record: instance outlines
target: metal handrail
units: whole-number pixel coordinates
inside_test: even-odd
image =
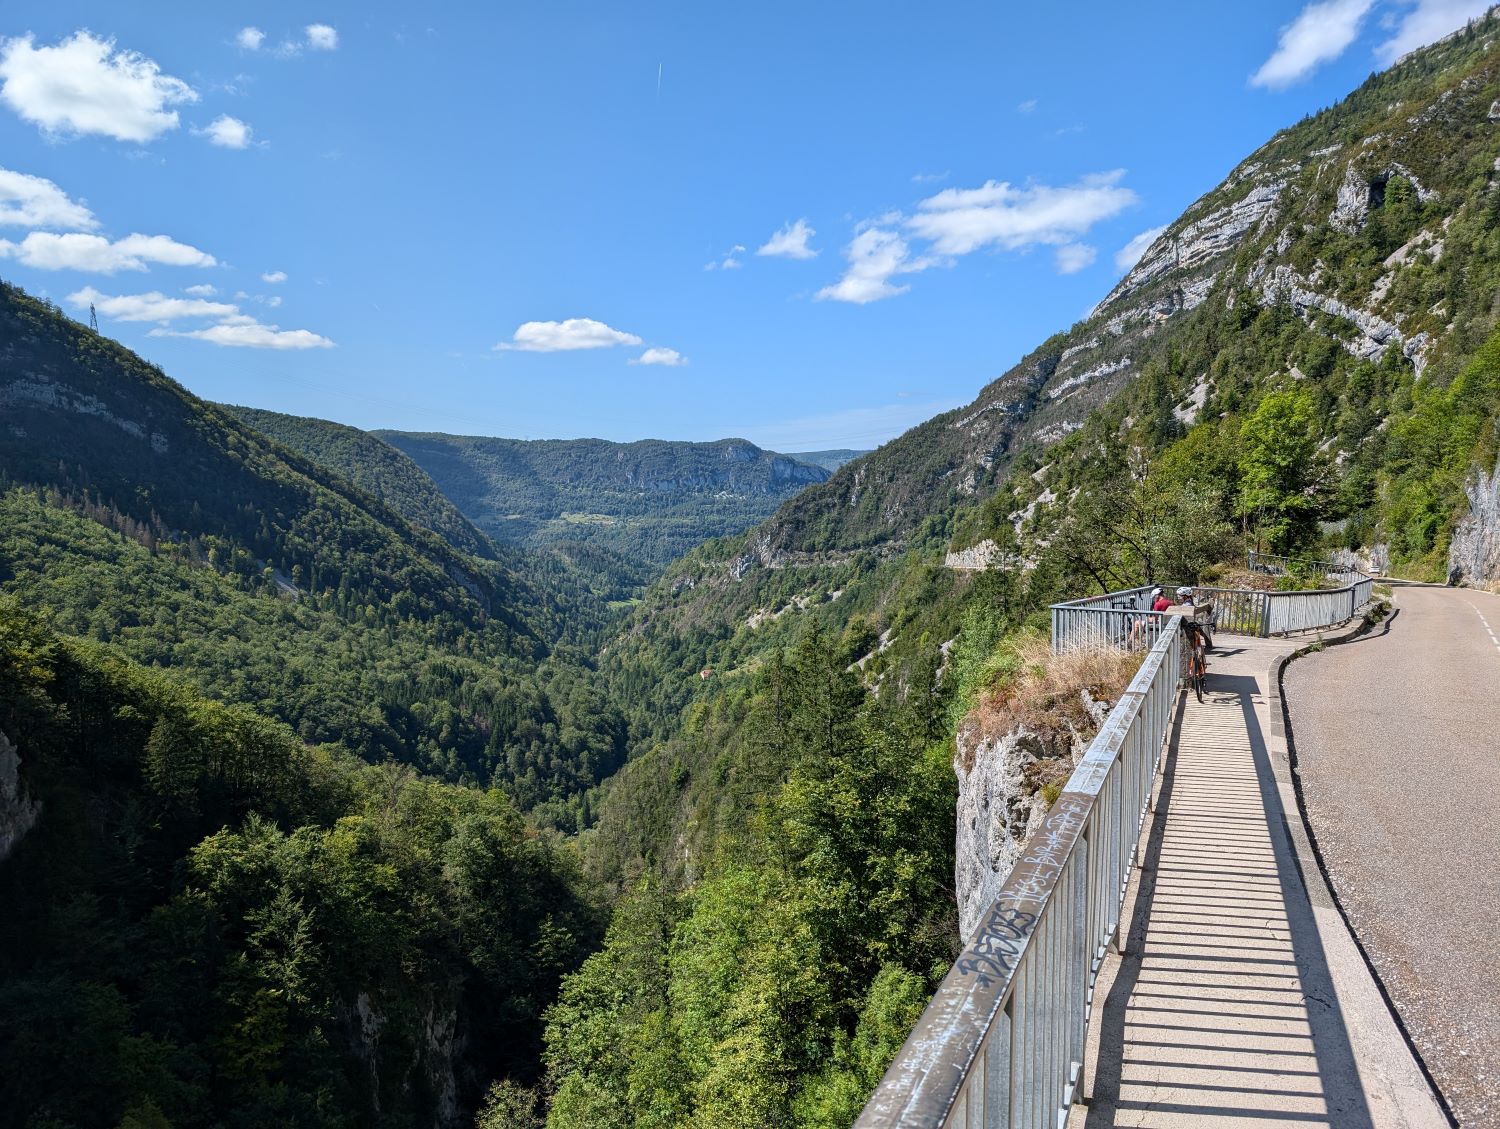
[[[1062,1124],[1082,1079],[1085,1035],[1093,1007],[1093,987],[1108,945],[1116,939],[1133,858],[1170,724],[1178,679],[1182,635],[1177,618],[1169,616],[1147,657],[1002,886],[1001,891],[927,1007],[855,1125],[864,1129],[891,1127],[1054,1126]]]
[[[1198,586],[1196,590],[1213,598],[1216,630],[1263,637],[1330,626],[1349,620],[1371,599],[1374,579],[1356,570],[1343,570],[1330,577],[1346,581],[1337,587],[1313,590],[1280,592]],[[1155,584],[1050,605],[1053,650],[1059,653],[1099,647],[1134,649],[1150,646],[1161,633],[1163,614],[1149,611],[1149,595]]]

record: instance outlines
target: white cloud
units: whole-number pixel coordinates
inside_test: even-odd
[[[664,347],[650,347],[638,358],[631,360],[629,364],[646,365],[658,365],[674,367],[679,367],[688,365],[688,360],[677,351],[673,349]]]
[[[524,323],[515,330],[511,341],[497,344],[494,349],[542,352],[557,352],[642,344],[642,339],[636,335],[616,330],[601,322],[587,318],[573,318],[560,321],[533,321]]]
[[[211,255],[165,236],[134,234],[113,242],[102,236],[79,233],[56,234],[43,232],[31,232],[19,244],[0,239],[0,258],[13,258],[30,267],[48,270],[66,269],[110,275],[122,270],[145,271],[149,262],[177,266],[211,267],[217,263]]]
[[[1038,244],[1059,245],[1073,242],[1099,221],[1110,218],[1137,202],[1136,193],[1118,184],[1124,173],[1123,169],[1084,177],[1077,184],[1059,187],[1033,184],[1018,188],[1005,182],[989,181],[977,189],[947,189],[919,203],[918,213],[906,221],[909,229],[932,242],[938,255],[963,255],[987,246],[1015,250]]]
[[[1069,243],[1058,247],[1055,253],[1056,263],[1059,273],[1066,275],[1076,273],[1092,265],[1097,256],[1097,249],[1090,245],[1078,243]]]
[[[840,281],[818,291],[815,298],[862,304],[896,296],[907,291],[909,286],[891,284],[891,278],[899,274],[914,273],[935,265],[937,260],[929,258],[913,258],[906,241],[898,232],[873,225],[858,233],[844,252],[849,265]]]
[[[197,101],[199,95],[183,81],[162,73],[157,63],[136,52],[116,49],[113,41],[96,38],[88,31],[80,31],[56,46],[35,47],[31,35],[0,41],[0,98],[23,118],[51,134],[63,136],[96,134],[136,143],[149,141],[179,125],[178,113],[168,107]]]
[[[816,234],[805,218],[785,225],[772,235],[768,241],[755,252],[757,256],[780,257],[802,260],[814,258],[819,253],[808,246],[808,240]]]
[[[912,176],[913,183],[922,184],[940,182],[947,179],[950,174],[948,170],[938,173],[917,173]]]
[[[53,181],[0,168],[0,225],[73,229],[92,229],[99,226],[88,208],[70,199]]]
[[[201,297],[211,297],[217,294],[217,290],[214,286],[206,284],[200,284],[185,288],[184,293],[192,296]]]
[[[1025,114],[1029,114],[1035,111],[1039,103],[1037,99],[1033,98],[1021,102],[1016,108],[1018,113]]]
[[[86,287],[68,296],[67,300],[75,306],[83,308],[93,304],[99,313],[116,320],[132,322],[154,322],[165,324],[175,320],[187,318],[221,318],[237,314],[238,308],[228,303],[207,301],[201,298],[175,298],[154,291],[146,294],[113,296],[104,294],[91,287]]]
[[[261,277],[264,282],[271,284],[277,284],[286,281],[288,276],[284,271],[277,270],[263,273]]]
[[[244,122],[228,115],[220,115],[205,129],[195,132],[205,137],[215,146],[233,149],[244,149],[249,146],[253,130],[251,126]]]
[[[1277,49],[1250,78],[1250,85],[1281,90],[1307,77],[1319,66],[1340,56],[1356,38],[1375,0],[1322,0],[1305,7],[1293,21],[1280,30]]]
[[[316,50],[335,50],[338,45],[338,33],[334,27],[324,24],[312,24],[305,27],[306,41],[309,47]]]
[[[735,257],[748,249],[743,245],[735,243],[721,260],[713,260],[703,266],[705,271],[738,269],[743,265],[741,260]]]
[[[1418,0],[1402,17],[1393,37],[1375,47],[1376,56],[1385,64],[1390,64],[1409,52],[1433,42],[1462,27],[1468,22],[1484,15],[1494,0]]]
[[[245,315],[237,315],[226,318],[217,325],[197,330],[181,331],[159,328],[150,331],[149,337],[176,337],[200,340],[221,346],[286,350],[298,350],[333,347],[334,343],[329,339],[307,330],[281,330],[278,326],[263,324]]]
[[[251,51],[259,50],[265,38],[265,33],[256,27],[249,26],[240,30],[236,36],[236,42],[241,48]]]
[[[158,323],[149,333],[153,337],[174,337],[200,340],[223,346],[288,350],[333,347],[332,340],[307,330],[282,330],[278,326],[264,324],[240,311],[238,306],[224,302],[206,301],[204,297],[182,298],[168,296],[156,291],[131,295],[107,295],[91,287],[86,287],[68,296],[68,302],[83,309],[92,304],[100,314],[118,321]],[[217,324],[190,330],[168,329],[172,322],[185,319],[213,319]],[[192,287],[188,293],[213,294],[212,287]]]
[[[1145,230],[1134,237],[1114,255],[1114,261],[1117,268],[1123,272],[1129,271],[1139,260],[1150,246],[1167,229],[1164,225]]]

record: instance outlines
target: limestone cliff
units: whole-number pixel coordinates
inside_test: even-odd
[[[1477,472],[1466,486],[1470,509],[1455,529],[1450,548],[1449,563],[1449,581],[1483,585],[1500,582],[1500,464],[1493,473]]]

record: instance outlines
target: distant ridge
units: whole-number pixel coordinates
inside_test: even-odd
[[[773,513],[780,504],[806,487],[826,481],[831,472],[822,465],[763,449],[741,438],[704,442],[654,440],[620,443],[599,439],[535,440],[378,430],[374,434],[411,458],[476,526],[498,541],[539,547],[563,541],[585,540],[643,561],[664,565],[709,538],[738,533]]]

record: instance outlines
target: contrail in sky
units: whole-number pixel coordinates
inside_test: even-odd
[[[663,65],[659,61],[657,93],[658,99],[660,93],[662,78],[662,71]]]

